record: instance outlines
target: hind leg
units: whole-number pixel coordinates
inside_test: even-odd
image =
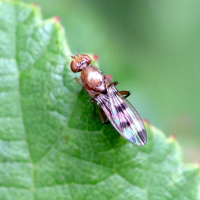
[[[131,95],[131,92],[129,91],[120,91],[118,92],[126,98]]]
[[[105,124],[109,124],[111,122],[109,121],[105,122],[104,118],[103,114],[104,116],[104,112],[102,108],[100,106],[100,118],[102,123]]]

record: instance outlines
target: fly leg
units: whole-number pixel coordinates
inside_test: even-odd
[[[125,97],[126,99],[129,95],[130,97],[131,92],[129,91],[120,91],[119,93]]]
[[[85,86],[82,80],[81,79],[76,77],[77,78],[74,78],[77,83],[83,87]]]
[[[129,96],[130,96],[131,92],[129,91],[120,91],[118,92],[126,98]],[[114,87],[115,86],[120,82],[116,81],[114,82],[113,83]]]
[[[100,113],[99,111],[100,117],[100,119],[103,124],[108,124],[111,122],[109,121],[105,122],[104,117],[104,112],[102,108],[100,106]],[[93,98],[89,101],[93,104],[94,104],[94,115],[96,115],[96,108],[95,104],[93,103],[95,103],[95,99]]]
[[[90,101],[94,106],[94,118],[96,115],[96,107],[94,103],[95,103],[95,99],[93,97]]]
[[[105,122],[104,119],[104,115],[103,117],[104,113],[104,112],[102,108],[100,106],[100,118],[102,123],[105,124],[109,124],[111,122],[109,121]]]
[[[95,99],[93,98],[89,101],[93,104],[95,103]]]
[[[116,81],[112,83],[114,86],[115,86],[120,82]]]

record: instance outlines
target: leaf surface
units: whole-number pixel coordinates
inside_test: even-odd
[[[186,200],[200,199],[199,190],[199,165],[195,164],[186,165],[182,163],[182,159],[180,147],[174,137],[166,138],[162,132],[147,123],[145,124],[148,132],[148,142],[146,146],[139,147],[127,141],[118,134],[111,125],[102,125],[96,112],[94,112],[94,106],[90,104],[90,97],[74,80],[75,75],[70,70],[69,66],[71,53],[67,44],[64,31],[56,18],[43,21],[38,6],[10,1],[0,1],[0,137],[0,199],[41,200],[67,199],[88,200],[120,199],[149,200],[167,199]]]

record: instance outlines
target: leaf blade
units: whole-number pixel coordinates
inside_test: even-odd
[[[39,9],[35,6],[18,2],[0,1],[0,103],[1,107],[0,118],[0,199],[95,199],[116,199],[199,199],[199,165],[184,165],[182,161],[181,150],[177,142],[173,137],[167,139],[162,132],[147,123],[148,143],[143,147],[137,147],[127,141],[117,133],[111,125],[101,125],[97,112],[94,116],[93,107],[90,103],[90,98],[84,90],[79,92],[80,88],[73,79],[74,75],[70,70],[69,65],[70,59],[65,56],[71,54],[66,42],[64,31],[60,24],[54,19],[43,21]]]

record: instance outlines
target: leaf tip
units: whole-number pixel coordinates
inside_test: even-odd
[[[143,122],[149,125],[150,127],[151,124],[149,120],[145,118],[144,117]]]
[[[31,4],[35,7],[40,8],[39,4],[35,3]]]
[[[111,80],[114,78],[110,75],[106,75],[107,78]]]
[[[177,141],[177,137],[174,135],[172,134],[168,137],[171,138],[176,141]]]
[[[98,55],[94,54],[93,56],[94,60],[98,61],[99,57]]]
[[[61,22],[61,18],[58,16],[53,17],[55,18],[56,22],[60,22],[59,23]]]

